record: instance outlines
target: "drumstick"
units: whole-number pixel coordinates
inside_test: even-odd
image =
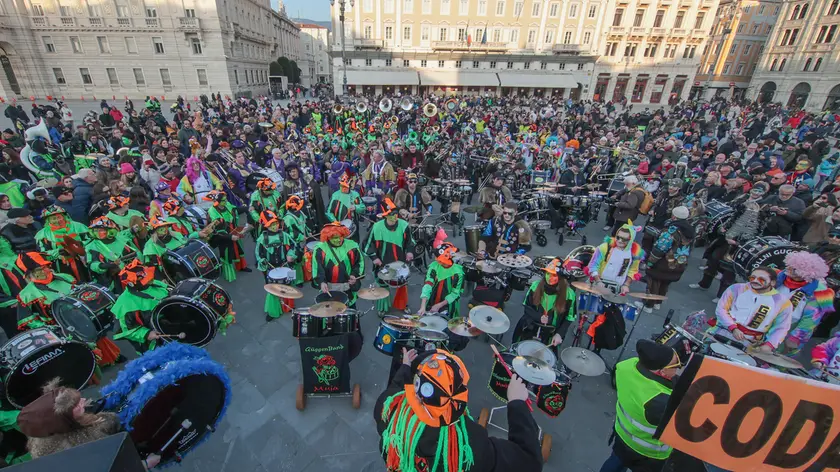
[[[513,375],[514,375],[509,367],[505,362],[498,351],[494,344],[490,344],[491,350],[493,351],[494,355],[505,369],[508,374],[512,380]],[[525,399],[526,403],[532,413],[533,411],[532,403],[530,398]]]
[[[158,337],[161,338],[168,338],[175,337],[179,339],[185,339],[187,335],[183,332],[182,332],[178,334],[159,334]]]

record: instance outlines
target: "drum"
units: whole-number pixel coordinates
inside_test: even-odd
[[[93,343],[105,336],[107,331],[113,327],[115,319],[110,310],[116,300],[113,294],[103,287],[95,284],[84,284],[76,287],[70,295],[56,299],[50,306],[53,317],[69,338],[76,339],[89,343]]]
[[[182,281],[171,291],[169,296],[163,299],[154,310],[151,320],[154,330],[173,337],[167,339],[176,340],[179,333],[184,333],[186,337],[177,341],[185,344],[189,344],[201,347],[207,344],[215,337],[220,323],[232,308],[232,301],[227,292],[220,286],[211,281],[205,279],[191,278]]]
[[[478,252],[479,248],[479,244],[480,236],[484,228],[482,225],[467,225],[463,227],[464,234],[466,251],[469,253],[474,254]]]
[[[464,256],[457,262],[463,266],[465,276],[465,280],[478,283],[481,279],[481,274],[477,267],[477,259],[473,256]]]
[[[509,275],[508,283],[514,290],[521,291],[528,290],[532,273],[529,269],[515,269],[510,272]]]
[[[319,293],[315,298],[315,303],[321,303],[325,302],[330,301],[338,302],[346,305],[349,300],[348,294],[340,291],[332,291],[328,294],[326,293]]]
[[[294,283],[296,276],[295,270],[287,267],[283,267],[279,268],[275,268],[268,271],[267,278],[267,283],[272,284],[277,284],[290,285]]]
[[[292,317],[292,333],[295,338],[320,337],[324,335],[326,331],[324,325],[323,320],[310,314],[309,308],[299,308],[293,310]]]
[[[457,191],[459,199],[462,200],[469,196],[472,191],[472,187],[469,185],[462,185],[458,187],[457,186]]]
[[[449,341],[449,337],[445,332],[431,329],[418,329],[413,332],[412,342],[408,344],[413,344],[415,349],[419,350],[425,350],[446,349]]]
[[[736,348],[726,344],[720,343],[713,343],[709,345],[707,354],[716,357],[740,364],[755,367],[757,367],[757,362],[750,356],[744,352]]]
[[[185,206],[184,212],[185,210],[184,216],[200,229],[206,227],[209,222],[207,212],[205,209],[200,206],[196,205]]]
[[[215,280],[221,275],[221,263],[217,255],[207,243],[198,239],[191,239],[182,247],[175,250],[167,250],[163,257],[163,270],[169,280],[174,284],[189,278],[201,278]]]
[[[706,235],[713,238],[714,236],[718,234],[718,230],[721,226],[726,224],[735,215],[735,210],[728,205],[717,200],[712,200],[705,204],[705,215],[707,218],[706,231]]]
[[[545,231],[551,229],[551,221],[545,220],[536,220],[530,222],[531,227],[533,231],[537,232],[538,231]]]
[[[95,356],[86,343],[68,340],[47,328],[37,328],[14,336],[0,350],[0,371],[3,377],[6,395],[10,403],[18,408],[22,408],[41,396],[44,385],[55,378],[60,377],[62,386],[81,389],[86,385],[93,375],[96,364]]]
[[[596,247],[588,245],[584,245],[574,249],[564,258],[562,266],[564,272],[574,278],[581,278],[585,277],[584,268],[587,267],[593,255]]]
[[[437,232],[437,227],[433,225],[414,225],[413,227],[415,238],[415,242],[423,243],[429,245],[433,242]]]
[[[450,184],[445,184],[440,186],[438,192],[438,198],[447,201],[451,201],[453,196],[455,192],[454,193],[455,188]]]
[[[374,339],[374,348],[384,354],[390,356],[394,356],[395,342],[409,339],[411,336],[411,329],[399,326],[395,326],[389,323],[389,320],[398,320],[403,318],[392,316],[386,316],[381,320]]]
[[[436,199],[439,197],[440,193],[441,186],[435,183],[433,183],[424,187],[425,189],[429,194],[432,198]]]
[[[397,261],[384,265],[377,273],[377,277],[391,287],[401,287],[406,285],[410,275],[410,267],[406,262]]]
[[[769,236],[767,237],[758,237],[740,245],[735,253],[733,257],[733,266],[735,274],[746,279],[755,268],[762,266],[767,266],[776,269],[784,269],[784,259],[787,254],[801,249],[786,239],[776,236]]]
[[[351,238],[355,236],[356,235],[357,227],[356,223],[353,220],[349,219],[345,219],[340,221],[340,223],[347,228],[350,232],[350,236]]]
[[[360,197],[365,207],[365,212],[368,217],[374,218],[378,211],[378,201],[376,197],[369,196]]]
[[[357,310],[348,308],[344,312],[337,315],[335,317],[327,318],[327,327],[332,335],[351,333],[359,331],[360,328],[359,323],[359,319]]]
[[[579,313],[601,313],[603,310],[601,298],[597,295],[589,292],[581,291],[578,297],[576,309]]]
[[[156,453],[160,453],[162,466],[179,461],[216,429],[223,417],[231,397],[230,380],[223,367],[212,359],[202,350],[189,346],[174,343],[154,350],[127,364],[113,382],[102,389],[105,400],[105,409],[117,412],[123,429],[128,431],[141,456]]]
[[[507,391],[511,378],[507,370],[503,364],[499,362],[499,359],[494,357],[494,361],[490,375],[488,387],[493,395],[498,399],[507,402]],[[505,364],[512,370],[511,364],[515,355],[511,353],[506,352],[500,354]],[[526,386],[531,390],[531,385],[526,382]]]
[[[257,183],[261,180],[268,178],[272,180],[279,188],[282,187],[283,181],[282,175],[276,170],[269,168],[262,168],[260,171],[249,174],[246,178],[245,186],[248,191],[251,192],[255,191],[257,187]]]
[[[703,344],[702,342],[680,327],[667,324],[664,332],[655,338],[655,342],[671,347],[677,353],[678,357],[683,364],[687,363],[692,353],[701,351]]]

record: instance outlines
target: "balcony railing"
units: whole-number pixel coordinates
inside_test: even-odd
[[[617,26],[613,26],[611,27],[610,28],[609,33],[615,35],[620,35],[627,34],[629,28],[625,27]]]
[[[61,26],[67,27],[70,26],[76,26],[76,19],[73,17],[61,17],[60,20]]]
[[[145,25],[148,27],[152,27],[156,28],[160,26],[159,19],[157,18],[151,18],[147,17],[146,19],[145,17]]]
[[[632,27],[631,30],[631,34],[636,35],[646,35],[648,31],[648,28],[642,27]]]
[[[552,52],[565,53],[575,53],[583,51],[583,47],[578,44],[555,44],[551,48]]]
[[[131,27],[132,25],[132,18],[118,17],[117,20],[117,25],[121,27]]]
[[[667,33],[668,29],[666,28],[656,27],[658,28],[652,28],[650,34],[653,36],[663,36],[667,35]]]
[[[684,37],[688,34],[686,29],[679,28],[677,29],[672,29],[670,32],[670,36],[675,37]]]
[[[364,38],[366,39],[357,39],[353,40],[354,47],[359,48],[373,48],[378,49],[383,47],[383,40]]]
[[[105,24],[104,19],[100,17],[88,17],[88,22],[91,27],[103,27]]]
[[[488,43],[473,42],[469,46],[466,41],[432,41],[432,49],[449,50],[471,50],[475,51],[496,50],[506,50],[508,46],[508,43],[502,42],[486,42]]]
[[[198,18],[192,17],[178,17],[178,25],[179,29],[188,30],[196,30],[200,29],[200,23]]]
[[[49,26],[47,19],[48,18],[42,17],[32,17],[31,19],[34,27],[44,27]]]

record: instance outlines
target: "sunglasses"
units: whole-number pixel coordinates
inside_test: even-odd
[[[752,276],[752,275],[747,278],[751,282],[763,282],[768,283],[771,281],[770,280],[764,277],[756,276]]]
[[[515,213],[513,212],[503,212],[503,215],[511,216],[515,216]]]
[[[626,237],[616,236],[616,239],[620,241],[627,242],[631,241],[630,240],[630,238]]]
[[[419,181],[415,179],[411,179],[406,182],[411,183],[416,183]]]

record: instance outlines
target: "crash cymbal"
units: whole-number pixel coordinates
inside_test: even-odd
[[[488,334],[502,334],[508,331],[510,327],[510,321],[507,315],[497,308],[485,305],[480,305],[471,309],[469,313],[469,319],[473,326]]]
[[[474,337],[480,335],[482,331],[473,326],[468,319],[459,317],[448,321],[447,326],[450,331],[454,334],[467,337]]]
[[[279,284],[266,284],[264,287],[265,291],[271,294],[282,298],[293,299],[299,299],[304,296],[303,292],[296,288],[287,285]]]
[[[466,213],[473,214],[479,213],[484,207],[482,206],[469,206],[462,209],[462,211]]]
[[[358,291],[358,298],[371,301],[380,300],[386,298],[390,295],[389,290],[384,288],[378,287],[368,287],[370,288],[365,288]]]
[[[406,328],[415,329],[421,326],[419,322],[415,319],[411,317],[399,316],[385,316],[383,319],[384,322],[393,326]]]
[[[803,367],[801,363],[791,358],[777,354],[771,353],[765,353],[757,351],[748,351],[748,354],[754,358],[775,366],[791,369],[802,369]]]
[[[575,289],[595,294],[600,295],[607,293],[606,289],[588,283],[584,281],[576,281],[571,284]]]
[[[343,303],[332,301],[328,301],[315,304],[310,307],[310,314],[316,317],[322,318],[333,317],[346,311],[347,306]]]
[[[663,301],[667,299],[667,296],[658,295],[639,292],[630,292],[626,296],[637,298],[644,300]]]
[[[483,260],[476,263],[478,270],[487,274],[494,274],[501,273],[504,269],[502,265],[495,261]]]
[[[596,354],[590,350],[578,347],[570,347],[563,350],[561,354],[561,360],[566,367],[571,370],[585,376],[598,376],[605,372],[606,368],[604,361]]]
[[[616,295],[609,292],[600,294],[600,298],[605,301],[613,304],[624,305],[631,303],[631,302],[627,296]]]
[[[556,373],[548,364],[541,360],[530,356],[517,356],[511,362],[511,366],[514,372],[521,377],[524,381],[537,385],[551,385],[556,379]]]
[[[443,331],[448,328],[447,320],[442,317],[434,315],[425,315],[427,316],[422,316],[417,320],[420,328],[431,330],[439,331]]]
[[[608,194],[608,192],[598,191],[590,191],[589,194],[591,196],[607,196]]]
[[[518,254],[502,254],[496,258],[498,263],[503,265],[507,267],[516,268],[523,268],[531,266],[533,261],[530,257],[524,255]]]

